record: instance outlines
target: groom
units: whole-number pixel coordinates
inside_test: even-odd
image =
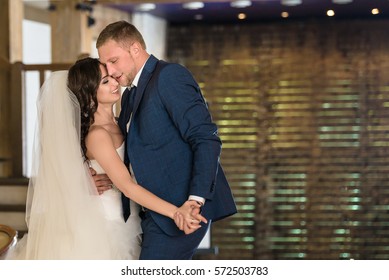
[[[126,139],[126,156],[127,162],[138,183],[156,195],[176,205],[181,205],[187,200],[196,200],[202,207],[202,214],[209,222],[192,234],[185,235],[171,219],[145,209],[142,214],[143,241],[140,259],[191,259],[212,221],[216,221],[235,214],[237,210],[230,188],[219,162],[222,144],[199,87],[189,71],[181,65],[164,62],[147,53],[145,43],[142,36],[135,26],[125,21],[120,21],[108,25],[100,34],[96,44],[101,62],[106,66],[108,73],[118,81],[121,86],[127,87],[122,96],[122,108],[119,118],[119,125]],[[129,210],[128,199],[123,197],[123,211]],[[125,213],[125,217],[130,213]]]

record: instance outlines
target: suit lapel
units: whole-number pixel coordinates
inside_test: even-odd
[[[150,56],[146,63],[140,76],[137,88],[137,93],[135,98],[134,105],[133,115],[135,115],[138,107],[142,98],[147,85],[152,76],[158,62],[158,59],[156,58],[152,55],[150,55]]]

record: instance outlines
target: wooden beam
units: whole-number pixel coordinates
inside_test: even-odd
[[[9,15],[13,15],[9,17],[9,31],[10,29],[9,38],[10,43],[9,48],[9,60],[11,64],[17,61],[22,61],[23,57],[23,39],[22,32],[23,28],[22,27],[24,15],[24,6],[22,0],[9,0]]]
[[[10,144],[12,156],[12,177],[23,177],[23,113],[23,100],[22,95],[23,91],[22,86],[22,62],[17,62],[12,65],[11,73],[10,90],[11,108],[10,125],[9,129],[10,133]]]

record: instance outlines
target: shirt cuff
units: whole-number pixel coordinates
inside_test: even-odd
[[[205,199],[201,197],[193,195],[190,195],[188,200],[194,200],[200,202],[203,206],[205,203]]]

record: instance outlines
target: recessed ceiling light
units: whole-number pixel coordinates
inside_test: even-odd
[[[353,0],[332,0],[333,3],[338,4],[347,4],[353,2]]]
[[[380,14],[378,13],[380,12],[378,8],[374,8],[375,9],[372,9],[371,13],[374,15]]]
[[[327,16],[331,17],[335,15],[335,12],[332,10],[328,10],[327,12]]]
[[[236,8],[243,8],[248,7],[252,5],[252,2],[247,0],[236,0],[238,1],[234,1],[230,3],[230,6]]]
[[[289,17],[289,13],[287,12],[282,12],[281,15],[282,18],[285,18]]]
[[[193,10],[199,9],[204,7],[204,3],[202,2],[188,2],[183,4],[183,8]]]
[[[136,11],[140,11],[145,12],[153,10],[156,8],[156,4],[150,3],[144,3],[142,4],[136,5]]]
[[[239,13],[238,15],[238,19],[242,20],[245,19],[247,18],[245,17],[247,17],[245,13]]]
[[[299,5],[302,4],[302,0],[283,0],[281,1],[282,5],[291,6]]]

